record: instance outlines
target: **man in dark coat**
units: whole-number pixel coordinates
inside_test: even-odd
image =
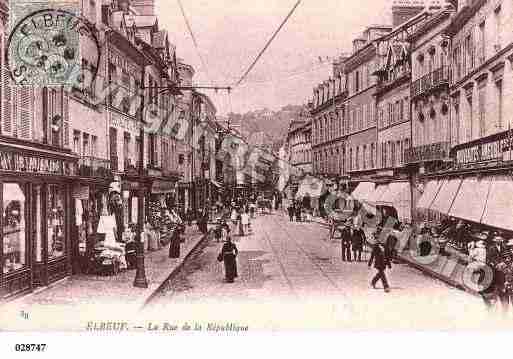
[[[346,261],[351,262],[351,251],[350,249],[352,236],[352,232],[350,226],[346,223],[341,231],[341,237],[342,235],[341,241],[342,261]]]
[[[377,241],[372,250],[368,265],[370,268],[374,262],[374,267],[377,271],[377,273],[371,281],[371,285],[374,289],[378,280],[382,281],[385,292],[389,292],[389,285],[385,273],[386,266],[391,270],[391,263],[388,257],[384,244]]]
[[[362,228],[357,228],[356,225],[353,230],[353,234],[351,237],[351,245],[353,253],[353,256],[354,260],[360,262],[361,260],[361,256],[363,248],[363,244],[365,240],[365,235]]]
[[[291,222],[295,221],[294,220],[294,205],[295,204],[291,203],[288,208],[287,208],[290,221]]]

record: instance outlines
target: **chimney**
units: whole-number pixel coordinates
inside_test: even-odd
[[[394,28],[404,23],[412,18],[424,10],[427,4],[428,0],[394,0],[392,7],[392,24]]]

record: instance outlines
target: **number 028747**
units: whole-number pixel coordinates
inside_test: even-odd
[[[15,351],[20,352],[44,352],[46,349],[46,344],[15,344]]]

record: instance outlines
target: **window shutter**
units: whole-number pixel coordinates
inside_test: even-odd
[[[18,102],[17,100],[18,110],[18,122],[16,127],[17,131],[17,135],[20,139],[31,140],[33,131],[32,129],[33,123],[33,116],[34,112],[33,109],[34,100],[33,95],[33,87],[23,86],[17,90]]]
[[[62,109],[63,109],[62,117],[63,121],[63,145],[66,149],[70,147],[70,141],[69,120],[69,101],[68,94],[66,93],[61,89],[63,105]]]
[[[9,73],[6,68],[1,68],[0,71],[1,71],[2,85],[1,111],[1,132],[3,135],[12,136],[13,134],[13,96],[11,84],[11,79]]]

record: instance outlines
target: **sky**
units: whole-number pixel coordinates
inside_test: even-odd
[[[391,24],[390,12],[391,0],[303,0],[282,30],[244,82],[233,89],[230,95],[224,92],[205,91],[216,105],[219,116],[233,111],[241,113],[263,108],[276,110],[288,104],[302,104],[311,99],[313,87],[329,77],[332,70],[332,58],[351,51],[353,38],[357,37],[369,24]],[[198,44],[198,48],[206,66],[204,67],[185,24],[177,0],[155,0],[160,27],[169,30],[170,40],[177,46],[177,55],[196,69],[194,82],[198,85],[232,86],[236,83],[295,4],[296,0],[181,0]]]

